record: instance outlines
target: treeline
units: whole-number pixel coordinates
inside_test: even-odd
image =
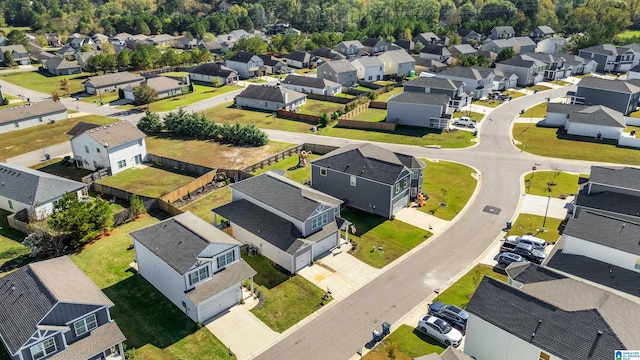
[[[208,62],[213,60],[213,55],[207,51],[196,48],[192,51],[186,52],[178,52],[172,49],[162,52],[155,46],[143,44],[139,44],[134,51],[122,51],[116,54],[113,52],[104,52],[90,57],[87,62],[87,71],[95,73],[117,70],[147,70],[157,68],[179,66]]]

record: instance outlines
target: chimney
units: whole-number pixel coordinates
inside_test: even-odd
[[[286,90],[283,90],[283,99],[285,104],[289,103],[288,102],[288,94]]]

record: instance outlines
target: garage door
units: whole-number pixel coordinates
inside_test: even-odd
[[[297,272],[311,263],[311,251],[308,251],[304,253],[299,255],[295,258],[295,272]]]
[[[319,241],[314,244],[313,245],[313,253],[314,259],[316,259],[323,254],[329,251],[337,245],[336,240],[336,234],[333,235]]]
[[[405,208],[408,202],[408,197],[405,196],[400,198],[394,203],[393,202],[392,213],[393,214],[395,214],[402,209]]]
[[[240,302],[241,296],[241,288],[237,286],[232,287],[232,288],[200,305],[199,316],[199,321],[203,322],[224,311]]]

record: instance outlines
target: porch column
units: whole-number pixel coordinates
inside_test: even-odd
[[[251,289],[250,290],[252,295],[254,295],[254,282],[253,280],[254,276],[251,276],[251,286],[250,284]]]
[[[122,343],[120,343],[119,345],[118,343],[119,352],[122,359],[125,359],[126,358],[125,355]]]

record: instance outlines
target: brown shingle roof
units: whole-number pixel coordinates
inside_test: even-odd
[[[127,121],[121,121],[121,122],[92,129],[85,132],[86,133],[100,144],[108,148],[112,148],[138,139],[144,138],[146,135],[135,126]]]
[[[85,87],[88,85],[93,87],[98,88],[124,84],[131,83],[144,80],[144,78],[138,75],[127,72],[122,72],[118,73],[97,76],[91,77],[84,82]]]
[[[0,124],[8,123],[37,117],[52,114],[63,112],[67,111],[66,107],[59,102],[56,102],[52,100],[41,101],[43,102],[32,103],[29,105],[24,105],[1,109],[0,110]]]

